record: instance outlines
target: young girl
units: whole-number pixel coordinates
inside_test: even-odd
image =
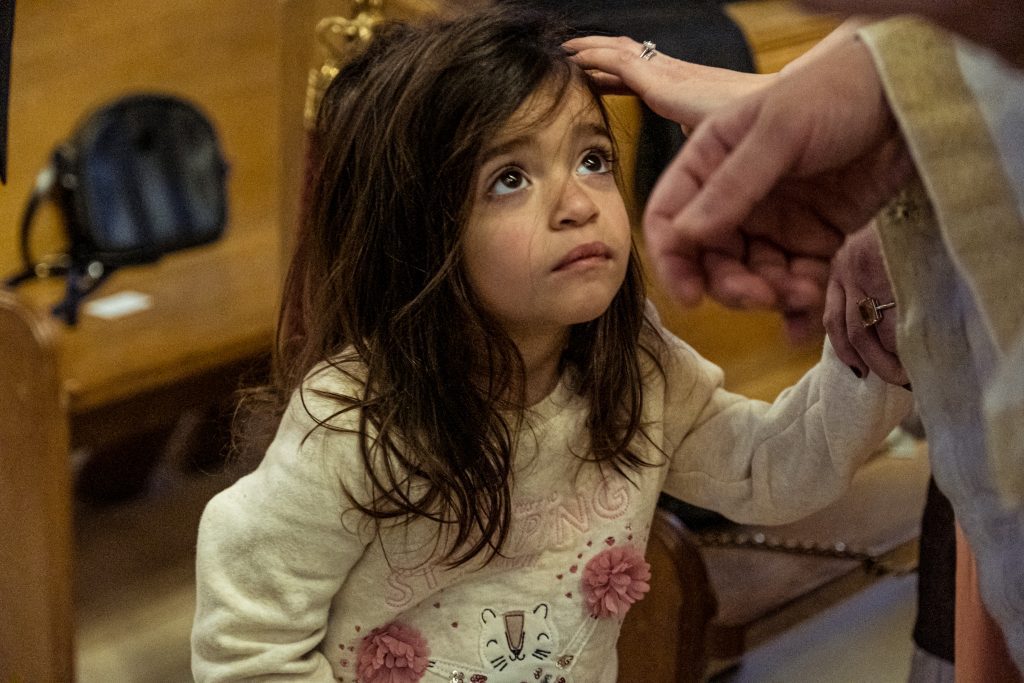
[[[322,158],[287,290],[304,303],[293,336],[280,346],[278,392],[285,399],[276,436],[259,468],[209,502],[198,539],[198,603],[193,635],[193,669],[198,682],[269,677],[372,683],[523,681],[603,683],[617,679],[615,647],[623,616],[650,588],[644,552],[658,494],[662,491],[744,522],[774,523],[798,518],[836,498],[857,467],[910,407],[910,393],[875,379],[858,380],[827,346],[820,364],[771,406],[723,391],[720,371],[662,328],[646,300],[627,215],[614,175],[614,149],[605,113],[592,85],[542,19],[489,12],[424,28],[392,27],[335,78],[320,110],[318,137]]]

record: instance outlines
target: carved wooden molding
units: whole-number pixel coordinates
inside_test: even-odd
[[[304,115],[305,128],[310,131],[314,127],[320,102],[326,89],[338,72],[343,64],[368,45],[376,28],[384,19],[384,0],[354,0],[352,11],[355,15],[351,18],[341,16],[325,17],[318,22],[315,31],[315,37],[323,58],[322,64],[317,68],[311,69],[308,76]]]

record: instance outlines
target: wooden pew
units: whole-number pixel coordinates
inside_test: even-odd
[[[799,10],[791,0],[740,0],[728,3],[723,7],[744,33],[751,50],[757,70],[762,73],[773,73],[782,69],[785,65],[811,48],[839,24],[835,18],[827,15],[812,14]]]
[[[71,574],[70,483],[68,473],[68,424],[60,409],[63,398],[53,326],[33,314],[7,293],[0,293],[0,409],[0,577],[0,680],[71,680],[72,644]]]
[[[79,326],[68,329],[49,315],[49,307],[64,295],[61,281],[31,282],[12,293],[0,292],[0,536],[0,681],[73,681],[74,634],[72,492],[72,450],[105,451],[142,436],[138,456],[157,446],[149,438],[167,431],[186,409],[203,410],[225,400],[237,386],[239,373],[266,358],[273,336],[280,276],[277,176],[277,29],[275,5],[237,0],[184,0],[177,2],[99,0],[88,3],[18,3],[11,84],[9,184],[0,194],[0,275],[18,270],[16,226],[29,189],[49,153],[87,111],[128,91],[167,91],[195,101],[215,123],[230,165],[230,221],[226,237],[215,245],[169,257],[155,265],[116,272],[93,299],[131,290],[152,297],[149,309],[110,321],[83,313]],[[32,248],[42,254],[60,250],[62,229],[52,208],[41,215]],[[134,465],[125,461],[122,474]]]

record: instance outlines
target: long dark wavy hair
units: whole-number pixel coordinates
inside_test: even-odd
[[[320,154],[296,251],[287,277],[270,394],[277,416],[317,365],[356,380],[357,391],[325,395],[339,406],[335,415],[357,410],[359,447],[373,485],[372,500],[352,500],[356,508],[379,519],[407,520],[426,516],[448,529],[444,560],[455,566],[482,554],[489,559],[502,550],[511,522],[511,474],[525,396],[523,360],[512,340],[478,303],[465,272],[461,241],[472,205],[473,183],[484,149],[525,100],[540,89],[556,94],[550,111],[536,112],[538,123],[555,112],[560,94],[572,87],[588,88],[607,123],[607,115],[591,82],[560,45],[567,35],[551,28],[549,19],[506,9],[417,26],[394,25],[383,28],[366,51],[343,68],[324,95],[315,135]],[[642,430],[642,353],[656,357],[657,334],[644,317],[645,291],[635,248],[621,289],[602,317],[571,329],[562,367],[589,406],[589,448],[576,457],[609,465],[624,475],[647,464],[630,445]],[[339,429],[321,419],[321,428]]]

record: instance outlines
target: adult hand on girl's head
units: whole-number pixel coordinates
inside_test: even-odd
[[[634,94],[644,101],[656,114],[680,124],[685,130],[691,130],[708,114],[718,108],[762,88],[772,81],[773,75],[752,74],[685,62],[659,52],[651,59],[640,59],[643,45],[627,37],[588,36],[567,41],[564,47],[575,54],[571,59],[588,71],[605,94]]]
[[[669,292],[684,303],[695,304],[706,290],[726,305],[741,307],[778,307],[785,302],[783,292],[751,267],[749,249],[752,239],[770,242],[790,257],[831,258],[845,235],[864,225],[911,175],[913,166],[887,106],[869,51],[851,34],[806,62],[780,75],[772,84],[707,116],[660,178],[649,199],[644,218],[646,245],[654,267]]]
[[[833,347],[840,359],[865,378],[871,370],[887,383],[906,385],[909,379],[897,355],[896,330],[898,307],[889,308],[881,312],[881,319],[877,324],[865,326],[860,310],[860,303],[870,297],[880,305],[887,304],[894,300],[890,282],[885,266],[879,238],[873,225],[850,235],[832,260],[823,321]]]
[[[776,74],[753,74],[682,61],[660,52],[650,59],[640,59],[645,47],[631,38],[594,35],[568,40],[563,47],[576,54],[571,58],[589,73],[605,94],[636,95],[656,113],[690,130],[713,111],[765,87],[775,79]],[[837,43],[850,38],[866,21],[860,17],[846,21],[806,53],[797,58],[786,67],[786,72],[811,61]]]

